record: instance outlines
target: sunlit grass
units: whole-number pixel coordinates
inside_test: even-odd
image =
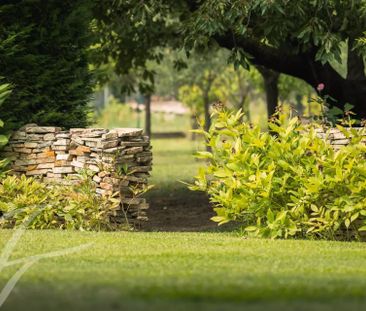
[[[106,128],[127,127],[131,127],[144,128],[145,120],[144,111],[139,112],[133,111],[128,105],[115,102],[111,102],[99,115],[96,115],[96,121],[95,126]],[[190,121],[188,115],[179,115],[162,113],[152,113],[152,133],[165,132],[183,132],[187,133],[190,129]]]
[[[226,233],[101,233],[46,231],[28,231],[13,254],[15,258],[92,242],[93,246],[89,249],[76,254],[45,260],[37,264],[24,275],[4,306],[3,310],[171,310],[310,310],[363,310],[366,305],[366,249],[362,243],[349,243],[317,241],[297,241],[245,240],[234,234]],[[1,286],[14,273],[17,266],[3,271],[0,276]],[[11,231],[0,231],[0,247],[10,237]]]

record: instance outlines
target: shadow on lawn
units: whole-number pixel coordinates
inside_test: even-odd
[[[182,232],[221,231],[233,230],[235,226],[231,224],[218,227],[217,223],[210,220],[215,214],[206,194],[202,192],[197,192],[189,190],[184,184],[176,183],[172,184],[166,184],[159,188],[152,189],[146,196],[147,200],[150,205],[148,212],[149,221],[142,225],[142,231],[162,231],[171,232],[175,231]]]

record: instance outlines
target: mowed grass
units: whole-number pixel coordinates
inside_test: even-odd
[[[232,233],[158,233],[126,232],[102,233],[47,231],[27,231],[13,254],[13,259],[93,242],[91,247],[78,253],[43,260],[37,263],[25,273],[4,305],[2,310],[175,310],[310,310],[364,310],[366,306],[366,250],[364,244],[320,241],[296,241],[244,239]],[[19,266],[5,268],[0,275],[0,285],[4,285]],[[10,238],[12,231],[2,230],[0,236],[1,247]]]
[[[128,105],[113,102],[105,108],[97,117],[96,126],[107,128],[126,127],[137,127],[144,128],[145,124],[145,115],[144,111],[140,112],[133,111]],[[169,114],[158,112],[152,112],[151,119],[153,133],[168,132],[188,132],[190,129],[190,120],[189,115],[181,115]]]
[[[234,232],[123,232],[101,233],[59,231],[34,231],[28,230],[20,240],[10,259],[14,259],[91,243],[90,247],[77,253],[42,260],[31,267],[20,280],[1,309],[14,311],[63,310],[201,310],[366,310],[366,244],[322,241],[276,240],[244,239]],[[201,163],[193,159],[193,153],[202,147],[202,142],[193,143],[186,139],[153,140],[154,166],[150,182],[156,186],[147,197],[154,199],[171,196],[180,202],[180,198],[193,203],[194,198],[178,180],[191,181]],[[21,266],[16,265],[0,270],[0,290]],[[14,232],[10,230],[0,230],[0,265],[1,261],[1,251]]]
[[[203,150],[204,145],[202,140],[192,141],[187,138],[177,138],[173,139],[153,139],[151,143],[153,148],[153,170],[151,174],[150,183],[155,185],[156,189],[160,191],[169,192],[179,187],[187,187],[181,182],[192,182],[195,175],[197,175],[199,167],[203,166],[205,162],[195,159],[194,154],[199,150]]]

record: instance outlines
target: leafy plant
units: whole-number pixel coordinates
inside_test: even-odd
[[[31,229],[52,229],[56,228],[65,229],[88,230],[105,230],[112,229],[113,225],[110,222],[110,217],[114,212],[117,207],[117,200],[95,194],[95,186],[87,171],[80,174],[80,180],[76,183],[47,185],[33,178],[28,178],[23,175],[20,177],[8,176],[0,182],[0,213],[12,215],[2,219],[0,223],[1,227],[11,227],[20,225],[31,217],[35,218],[28,224]]]
[[[364,128],[337,126],[349,144],[336,152],[328,141],[333,130],[315,123],[304,125],[297,118],[287,119],[281,115],[269,121],[270,132],[262,132],[259,127],[241,121],[242,117],[241,111],[234,113],[224,109],[214,111],[214,123],[208,132],[201,130],[197,131],[204,135],[213,152],[199,152],[196,157],[208,159],[208,165],[201,168],[191,189],[207,192],[217,214],[211,219],[221,224],[231,221],[242,222],[246,234],[262,237],[279,238],[299,237],[337,239],[342,238],[360,237],[361,232],[366,230],[366,161],[365,157],[366,147],[362,142],[366,134]],[[325,132],[324,138],[319,137],[321,132]]]
[[[11,92],[11,88],[9,84],[1,84],[0,87],[0,107],[8,97],[9,96]],[[0,177],[2,177],[9,162],[7,159],[0,159]],[[0,151],[8,142],[8,136],[1,132],[0,137]],[[4,123],[1,119],[0,122],[0,128],[4,128]]]
[[[0,75],[4,76],[5,82],[13,84],[13,90],[9,98],[0,108],[1,118],[5,121],[8,128],[16,128],[26,123],[37,123],[43,125],[54,125],[68,127],[80,127],[88,124],[88,104],[92,90],[93,78],[88,68],[88,48],[93,40],[89,27],[91,19],[91,4],[85,0],[67,0],[59,2],[35,0],[31,1],[3,1],[0,5]]]

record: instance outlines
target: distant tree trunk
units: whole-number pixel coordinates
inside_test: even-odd
[[[210,96],[206,95],[204,97],[204,122],[205,120],[204,129],[205,131],[209,131],[211,125],[210,110],[210,104],[209,97]]]
[[[192,114],[191,117],[191,126],[192,130],[195,130],[199,128],[199,124],[197,118],[197,116]],[[195,132],[192,132],[191,135],[191,140],[195,141],[197,136]]]
[[[272,48],[249,39],[242,40],[234,37],[232,32],[229,32],[224,35],[214,37],[220,46],[230,49],[240,47],[252,56],[251,63],[257,66],[264,66],[281,73],[287,74],[305,81],[315,89],[322,82],[325,86],[320,95],[329,95],[337,101],[329,103],[343,110],[346,103],[350,103],[354,106],[353,110],[357,115],[358,118],[366,118],[366,107],[365,103],[366,93],[366,83],[365,64],[363,60],[363,56],[353,49],[354,38],[348,38],[348,44],[347,75],[344,79],[329,63],[323,64],[318,60],[315,60],[316,52],[319,48],[314,46],[307,51],[296,55]]]
[[[145,95],[145,134],[150,137],[151,137],[151,94],[147,94],[149,95]]]
[[[240,99],[239,106],[238,104],[237,110],[242,109],[243,116],[241,117],[241,121],[244,121],[246,116],[247,120],[250,120],[250,115],[249,108],[246,104],[247,95],[242,95]]]
[[[275,113],[277,105],[278,105],[278,98],[279,94],[278,87],[279,73],[270,69],[268,69],[262,66],[257,66],[258,69],[262,76],[264,80],[264,85],[266,96],[266,100],[268,116],[269,117]]]
[[[208,132],[211,126],[210,108],[210,102],[208,92],[206,92],[206,93],[204,96],[204,129],[207,133]],[[210,147],[206,145],[206,149],[207,151],[211,151],[211,149]]]
[[[304,108],[302,102],[302,97],[299,93],[297,96],[296,94],[296,109],[298,113],[299,116],[303,116],[304,112]]]

